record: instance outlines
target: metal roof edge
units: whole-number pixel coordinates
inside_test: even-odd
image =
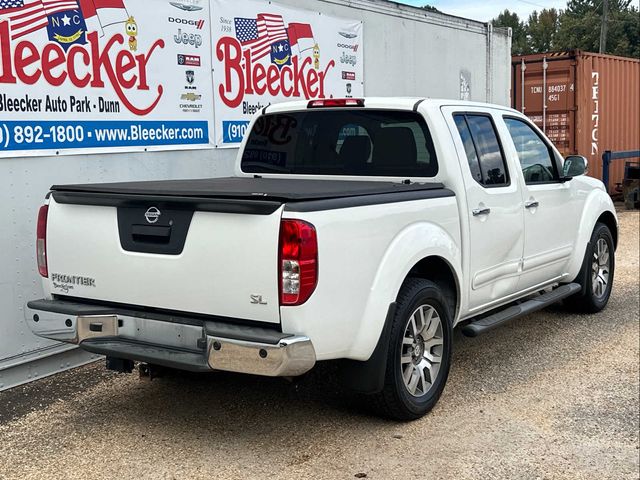
[[[595,57],[640,63],[640,59],[629,57],[625,57],[607,54],[603,54],[585,51],[578,49],[573,49],[569,50],[556,52],[547,52],[522,55],[512,55],[512,64],[518,64],[524,59],[525,62],[540,62],[544,57],[548,61],[570,59],[580,57]]]
[[[488,23],[444,13],[428,11],[422,8],[404,4],[389,0],[316,0],[323,3],[338,5],[349,8],[358,9],[397,17],[434,25],[460,29],[486,35]],[[493,33],[505,36],[509,36],[508,29],[493,29]]]

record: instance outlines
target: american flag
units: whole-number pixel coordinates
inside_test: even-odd
[[[0,19],[6,19],[10,21],[11,37],[14,40],[28,34],[46,27],[48,23],[47,15],[51,15],[63,11],[75,10],[79,8],[76,0],[0,0]]]
[[[49,15],[63,11],[75,10],[80,9],[76,0],[42,0],[44,8],[48,16]]]
[[[284,40],[288,39],[287,34],[282,16],[262,13],[257,15],[257,19],[243,18],[235,18],[235,23],[236,37],[243,46],[250,49],[251,55],[254,59],[259,59],[269,53],[271,44],[279,40]]]
[[[48,23],[47,15],[42,0],[0,0],[0,20],[5,19],[10,21],[11,37],[14,40],[30,33],[46,27]]]

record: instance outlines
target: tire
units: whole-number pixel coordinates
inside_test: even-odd
[[[564,300],[565,306],[571,311],[585,313],[596,313],[604,309],[609,300],[613,284],[615,265],[614,245],[612,236],[608,227],[602,223],[597,223],[593,230],[580,273],[574,281],[583,287],[581,291]],[[603,252],[607,253],[607,259],[604,258]],[[602,285],[604,280],[606,284]]]
[[[452,314],[454,310],[453,295],[429,280],[414,278],[405,281],[398,296],[396,310],[390,330],[384,385],[381,391],[367,397],[369,404],[379,415],[401,421],[416,420],[431,410],[437,402],[444,388],[449,373],[452,350]]]

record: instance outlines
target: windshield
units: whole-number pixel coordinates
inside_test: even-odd
[[[437,173],[438,167],[431,137],[423,118],[415,112],[365,109],[355,110],[332,109],[328,110],[312,110],[265,115],[258,118],[250,133],[242,156],[241,167],[244,173],[281,173],[319,175],[397,176],[404,177],[434,177]]]

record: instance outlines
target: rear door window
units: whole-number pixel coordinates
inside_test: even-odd
[[[482,175],[480,169],[480,165],[471,134],[464,115],[456,115],[454,119],[464,146],[467,157],[469,168],[472,176],[478,183],[482,184]]]
[[[248,137],[241,163],[242,172],[251,173],[280,173],[324,175],[397,176],[404,177],[434,177],[439,169],[431,136],[423,118],[416,112],[366,109],[319,109],[265,115],[258,118]]]
[[[482,114],[455,114],[454,119],[464,146],[471,174],[477,182],[486,187],[504,186],[509,185],[509,177],[505,159],[494,124],[490,116]]]

